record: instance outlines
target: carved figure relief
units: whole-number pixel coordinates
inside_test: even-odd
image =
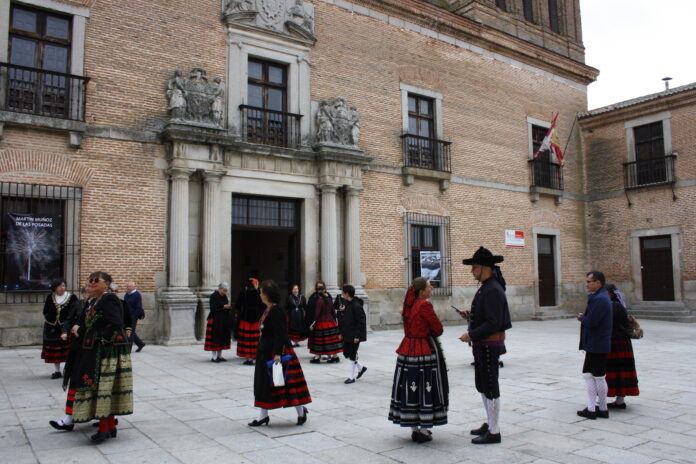
[[[168,108],[172,121],[186,122],[207,125],[221,126],[223,122],[224,110],[224,90],[221,77],[216,77],[212,83],[208,83],[207,72],[202,68],[193,68],[190,72],[188,78],[183,77],[182,73],[179,69],[175,70],[174,77],[168,82],[166,94],[169,100]]]
[[[341,97],[337,97],[331,101],[327,100],[321,100],[316,117],[317,127],[317,140],[321,143],[330,143],[348,146],[357,146],[359,142],[360,132],[360,124],[359,115],[355,106],[347,107],[346,100]]]
[[[229,24],[237,23],[273,31],[291,36],[298,37],[311,41],[315,41],[314,30],[314,6],[306,3],[302,0],[229,0],[223,12],[223,19]]]

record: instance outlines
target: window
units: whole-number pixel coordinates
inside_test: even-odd
[[[548,127],[531,123],[531,140],[532,158],[529,162],[531,167],[531,186],[547,188],[558,190],[563,190],[562,170],[560,165],[552,158],[549,150],[538,151],[548,131]],[[532,156],[538,152],[536,159]]]
[[[0,186],[0,301],[7,303],[38,303],[46,296],[40,292],[48,292],[52,279],[65,278],[69,290],[77,292],[79,285],[79,211],[81,195],[81,188],[33,185],[2,182]]]
[[[409,255],[408,259],[409,263],[408,276],[409,283],[415,278],[422,276],[428,278],[433,286],[435,295],[451,295],[451,286],[449,280],[451,273],[451,262],[448,251],[449,245],[449,217],[443,217],[411,213],[407,213],[405,217],[407,230]]]
[[[500,9],[504,11],[507,11],[506,0],[496,0],[496,6]]]
[[[298,227],[299,223],[299,206],[296,201],[265,197],[257,197],[233,195],[233,207],[232,224],[235,226],[244,226],[255,228],[294,229]]]
[[[435,111],[436,103],[435,99],[411,93],[407,93],[407,115],[408,121],[407,132],[403,137],[405,165],[425,169],[450,172],[449,148],[449,143],[436,138],[436,115]]]
[[[662,121],[640,126],[634,128],[636,161],[642,161],[648,159],[663,157],[665,154],[664,145],[663,128]]]
[[[558,0],[548,0],[549,18],[549,26],[552,31],[556,33],[560,33],[560,28],[558,6]]]
[[[523,0],[523,13],[525,20],[526,20],[530,22],[534,22],[534,17],[533,0]]]
[[[635,162],[626,164],[626,187],[632,187],[662,183],[673,180],[673,157],[665,157],[665,144],[662,120],[652,123],[634,127],[633,131],[635,147]]]

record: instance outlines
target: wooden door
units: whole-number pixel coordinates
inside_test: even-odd
[[[539,299],[539,306],[556,306],[556,284],[555,265],[554,244],[555,236],[539,235],[537,237],[538,263]]]
[[[640,239],[641,266],[643,297],[643,301],[674,301],[674,291],[671,237],[667,235],[666,236],[644,237]]]

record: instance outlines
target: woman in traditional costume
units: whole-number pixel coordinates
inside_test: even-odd
[[[612,284],[607,284],[606,289],[612,301],[613,319],[611,342],[611,352],[607,354],[607,362],[606,379],[608,387],[607,397],[616,397],[615,401],[606,405],[610,408],[617,409],[626,409],[624,398],[628,396],[639,396],[638,382],[632,345],[629,333],[629,326],[627,310],[621,292]]]
[[[407,292],[403,306],[402,314],[405,335],[396,352],[398,354],[393,384],[389,420],[403,427],[412,427],[412,440],[419,443],[431,441],[432,435],[429,429],[435,426],[447,424],[448,397],[449,389],[446,364],[438,338],[443,332],[443,326],[435,313],[432,305],[428,300],[432,294],[432,287],[427,279],[419,277],[414,279]]]
[[[210,311],[207,320],[204,350],[212,352],[211,362],[224,362],[227,360],[222,357],[222,351],[230,348],[232,333],[233,318],[227,294],[229,290],[229,285],[223,282],[219,284],[218,289],[210,295],[209,303]]]
[[[308,410],[304,405],[311,402],[311,398],[300,363],[291,345],[287,332],[287,325],[284,313],[280,306],[280,292],[275,282],[270,279],[261,283],[261,298],[265,308],[260,320],[260,328],[261,334],[256,353],[256,362],[254,380],[254,406],[260,408],[258,417],[247,425],[254,427],[268,425],[270,420],[268,410],[284,407],[295,407],[298,415],[297,426],[306,423]],[[273,387],[268,362],[277,364],[284,360],[283,367],[285,378],[285,386]]]
[[[237,313],[238,321],[237,338],[237,356],[246,359],[243,364],[248,365],[253,365],[259,340],[259,321],[260,315],[263,310],[258,288],[259,281],[251,277],[238,297],[235,306]]]
[[[44,321],[43,336],[43,346],[41,354],[41,358],[47,363],[53,363],[55,368],[54,372],[51,376],[52,379],[61,378],[61,364],[68,360],[70,349],[70,342],[67,336],[61,337],[63,330],[63,325],[68,318],[79,311],[79,302],[78,297],[66,290],[66,282],[62,279],[56,279],[51,286],[51,292],[46,299],[43,310]]]
[[[295,284],[287,298],[285,308],[287,316],[288,326],[288,333],[293,347],[299,346],[299,342],[307,339],[307,327],[306,323],[307,315],[307,301],[304,295],[300,293],[299,285]]]
[[[117,296],[107,291],[112,280],[108,273],[102,272],[90,273],[87,289],[89,300],[86,308],[71,331],[72,335],[81,342],[71,355],[65,369],[64,388],[68,387],[68,400],[66,404],[66,417],[58,421],[49,421],[51,426],[60,430],[72,430],[75,423],[83,423],[95,419],[99,419],[99,428],[97,433],[91,436],[93,442],[98,443],[117,436],[115,415],[127,415],[133,413],[132,368],[130,354],[130,344],[124,328],[122,305]]]
[[[336,310],[330,295],[326,290],[324,286],[317,286],[318,297],[315,302],[314,321],[310,327],[310,332],[308,346],[310,352],[316,356],[309,363],[320,363],[321,356],[325,356],[329,357],[327,362],[334,363],[340,361],[338,354],[343,352],[343,339],[339,327],[336,315]]]

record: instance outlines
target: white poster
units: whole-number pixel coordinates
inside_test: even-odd
[[[505,245],[508,247],[524,247],[525,245],[524,232],[517,230],[505,230]]]
[[[439,284],[441,279],[441,251],[420,251],[420,264],[421,272],[420,276],[428,279],[432,283]]]

